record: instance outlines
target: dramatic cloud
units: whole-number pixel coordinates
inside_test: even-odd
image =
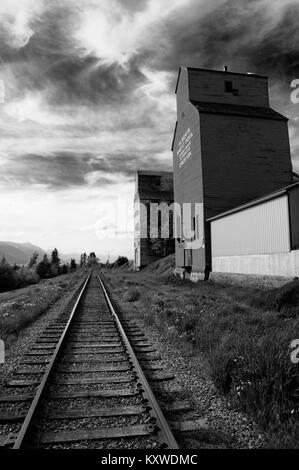
[[[234,71],[269,74],[272,106],[290,118],[290,133],[294,167],[299,171],[299,107],[290,101],[290,82],[299,76],[299,6],[297,0],[53,0],[0,0],[0,169],[2,177],[0,181],[2,221],[10,230],[3,227],[2,232],[14,234],[24,232],[25,241],[42,242],[27,226],[16,209],[19,203],[34,227],[40,224],[47,226],[47,245],[59,239],[49,230],[48,219],[53,219],[52,225],[63,224],[63,216],[76,231],[72,249],[81,249],[88,238],[87,231],[94,231],[105,218],[96,211],[85,209],[83,225],[87,230],[79,231],[78,214],[82,214],[85,200],[90,208],[101,199],[101,211],[108,209],[110,195],[133,195],[133,179],[136,168],[170,169],[172,161],[170,149],[175,118],[174,88],[179,64],[220,69],[225,63]],[[96,240],[93,233],[88,243],[91,250]],[[131,243],[119,245],[130,253]],[[43,195],[38,205],[32,202]],[[11,222],[14,217],[20,222]]]
[[[0,36],[9,47],[16,49],[21,48],[27,45],[34,33],[34,31],[31,26],[32,23],[43,10],[44,6],[44,0],[1,0],[0,8],[1,28],[2,32]]]

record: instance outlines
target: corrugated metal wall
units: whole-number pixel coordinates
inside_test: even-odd
[[[298,250],[299,248],[299,187],[293,187],[289,192],[289,198],[290,216],[291,234],[292,246],[292,250]]]
[[[235,213],[211,222],[212,253],[212,257],[245,255],[279,253],[287,252],[291,250],[290,241],[290,228],[289,219],[288,196],[285,195]]]

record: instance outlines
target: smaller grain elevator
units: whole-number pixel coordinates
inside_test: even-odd
[[[251,74],[245,74],[186,67],[180,67],[176,90],[177,102],[177,120],[173,142],[174,200],[182,206],[187,203],[191,204],[191,225],[194,230],[194,238],[199,237],[200,243],[190,248],[190,242],[184,234],[184,213],[180,214],[176,221],[182,235],[176,239],[176,272],[181,274],[186,272],[195,277],[203,272],[207,277],[211,269],[211,248],[209,224],[207,220],[233,208],[277,190],[292,183],[292,168],[289,141],[287,118],[272,109],[269,103],[268,81],[267,77]]]
[[[134,213],[134,265],[135,269],[140,269],[155,261],[174,252],[173,222],[173,212],[172,208],[174,195],[173,194],[173,173],[164,171],[142,171],[136,171],[135,184]],[[167,231],[166,236],[162,239],[162,223],[167,224]],[[161,217],[162,214],[166,217]]]

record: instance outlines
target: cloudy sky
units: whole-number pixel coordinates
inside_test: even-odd
[[[290,83],[299,77],[299,0],[6,0],[0,1],[0,240],[29,241],[47,249],[55,246],[63,252],[95,250],[99,254],[124,254],[132,256],[132,204],[134,188],[134,173],[135,169],[171,169],[172,158],[170,149],[176,116],[174,90],[179,64],[220,69],[227,63],[232,71],[253,72],[270,75],[271,106],[290,117],[290,132],[294,169],[299,171],[299,106],[290,101]],[[103,230],[114,225],[116,216],[119,223],[120,238],[116,240]]]

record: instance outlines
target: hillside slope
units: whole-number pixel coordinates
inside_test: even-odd
[[[168,276],[173,275],[173,274],[175,267],[175,256],[176,255],[172,254],[168,256],[152,263],[147,266],[143,269],[140,271],[143,273],[154,274],[152,275],[159,276]]]
[[[4,255],[6,259],[11,265],[15,263],[19,265],[27,264],[34,251],[36,251],[39,255],[40,261],[46,252],[38,246],[28,243],[18,243],[6,241],[0,241],[0,261]]]

